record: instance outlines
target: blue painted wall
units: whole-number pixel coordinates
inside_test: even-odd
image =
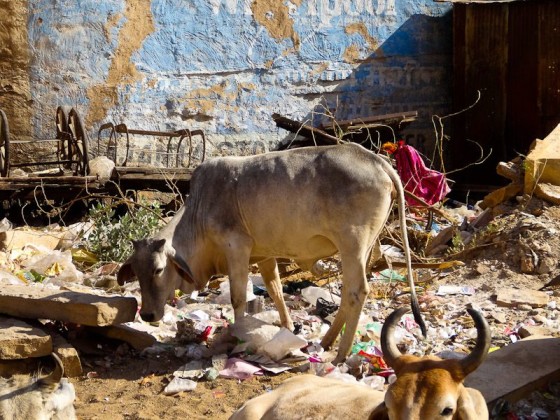
[[[300,120],[309,119],[329,108],[340,120],[418,109],[420,117],[406,132],[412,143],[428,150],[434,136],[430,118],[433,113],[443,115],[451,109],[451,6],[425,0],[155,0],[29,0],[28,36],[31,54],[30,72],[34,136],[43,138],[52,132],[52,116],[57,105],[72,105],[78,109],[93,144],[100,124],[126,122],[129,127],[152,130],[201,129],[207,134],[211,153],[254,153],[270,149],[289,134],[277,128],[269,116],[275,112]],[[152,147],[143,142],[141,148]]]

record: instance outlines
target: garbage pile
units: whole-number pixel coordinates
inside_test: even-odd
[[[499,165],[499,172],[511,179],[512,185],[490,194],[475,208],[457,202],[453,207],[416,209],[408,214],[408,233],[414,252],[417,293],[428,330],[425,340],[411,315],[403,318],[394,337],[402,352],[419,355],[434,354],[444,357],[461,357],[470,351],[477,332],[465,310],[468,306],[480,310],[492,326],[492,352],[530,336],[560,337],[560,267],[560,208],[551,196],[555,190],[554,173],[546,174],[537,156],[529,167],[518,160]],[[335,352],[321,348],[320,343],[340,305],[342,271],[337,256],[320,262],[316,271],[324,273],[317,278],[290,265],[283,270],[284,297],[296,327],[292,332],[280,326],[279,316],[267,294],[262,278],[254,267],[248,281],[247,317],[234,324],[227,277],[212,279],[206,289],[187,296],[179,294],[166,306],[164,318],[158,323],[145,323],[139,316],[125,326],[154,336],[158,342],[143,349],[141,353],[147,357],[169,352],[186,363],[175,371],[163,393],[170,395],[194,390],[199,382],[227,378],[242,381],[255,376],[304,371],[382,390],[393,380],[393,372],[384,362],[380,346],[380,331],[386,316],[396,308],[410,304],[402,258],[397,222],[389,222],[382,236],[379,251],[380,255],[368,274],[369,295],[361,316],[351,353],[344,364],[332,365]],[[65,289],[72,285],[87,287],[96,292],[134,297],[142,305],[138,282],[119,287],[114,276],[120,264],[99,264],[94,255],[81,245],[88,222],[62,228],[57,225],[38,230],[12,228],[6,219],[0,225],[0,283]],[[492,416],[523,419],[543,418],[560,407],[560,384],[552,383],[546,391],[539,391],[514,405],[498,404]],[[539,192],[540,199],[526,192],[525,185]],[[525,165],[530,170],[528,183],[524,169]]]
[[[148,324],[138,317],[126,326],[151,334],[158,341],[141,352],[147,356],[170,352],[186,361],[175,373],[163,393],[170,395],[195,389],[199,381],[212,381],[220,377],[242,381],[257,375],[276,375],[287,371],[296,372],[305,371],[382,390],[392,379],[393,371],[385,365],[379,343],[381,327],[386,316],[397,307],[410,305],[404,269],[399,268],[400,251],[394,240],[383,240],[383,267],[373,270],[369,276],[370,294],[361,316],[352,351],[345,363],[333,366],[334,352],[323,349],[320,342],[340,304],[342,273],[335,257],[320,264],[324,274],[320,279],[296,270],[284,274],[283,282],[285,298],[296,327],[293,332],[279,326],[279,316],[268,296],[259,272],[251,273],[248,284],[247,318],[232,325],[233,311],[229,302],[229,283],[225,277],[211,280],[208,289],[188,296],[179,294],[166,307],[165,315],[160,323]],[[491,324],[493,351],[531,335],[560,336],[559,291],[555,289],[559,272],[560,247],[556,238],[560,223],[560,209],[535,199],[532,205],[538,215],[517,208],[492,219],[487,218],[488,212],[463,207],[445,210],[447,218],[435,217],[430,231],[426,231],[427,217],[418,214],[409,216],[409,233],[418,243],[432,244],[431,256],[437,256],[437,263],[426,263],[427,267],[416,269],[419,300],[428,328],[427,339],[423,339],[412,315],[404,317],[395,334],[402,352],[420,355],[435,354],[445,357],[460,357],[469,352],[477,332],[464,308],[471,307],[481,310]],[[40,231],[22,230],[22,235],[32,235],[33,240],[20,247],[14,246],[19,239],[18,229],[9,229],[4,232],[5,251],[1,252],[0,284],[25,284],[35,287],[66,287],[70,284],[90,287],[95,291],[133,296],[141,303],[138,283],[131,283],[122,288],[117,285],[114,274],[119,264],[104,264],[91,271],[81,271],[79,262],[88,257],[83,249],[64,246],[79,240],[68,238],[83,229],[73,226],[65,230],[51,227]],[[530,401],[522,400],[515,406],[502,406],[503,412],[517,413],[518,418],[537,418],[560,398],[559,387],[553,383],[548,392],[535,394]],[[390,223],[384,239],[393,237]]]

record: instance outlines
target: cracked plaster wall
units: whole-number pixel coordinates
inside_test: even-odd
[[[68,0],[0,0],[0,25],[9,29],[0,35],[0,63],[4,61],[0,78],[0,107],[7,109],[10,118],[18,121],[12,130],[14,136],[44,138],[54,134],[54,113],[57,105],[70,105],[78,108],[92,144],[96,143],[99,126],[104,122],[125,123],[132,128],[167,131],[185,128],[204,130],[211,145],[210,153],[246,154],[268,150],[287,136],[287,132],[277,128],[269,116],[275,112],[300,120],[309,119],[326,108],[333,110],[339,120],[412,110],[420,111],[420,120],[406,131],[412,143],[425,150],[433,136],[430,117],[433,113],[443,115],[450,110],[451,36],[450,6],[427,0],[85,0],[79,2]]]

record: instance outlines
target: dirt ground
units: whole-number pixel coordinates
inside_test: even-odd
[[[547,308],[509,308],[496,305],[495,298],[496,292],[504,287],[538,290],[559,275],[560,247],[560,208],[537,201],[524,208],[512,208],[505,214],[494,219],[490,226],[477,235],[474,245],[468,251],[459,249],[449,250],[445,259],[463,261],[466,265],[452,270],[420,270],[419,279],[430,279],[422,283],[423,291],[419,293],[423,312],[428,325],[436,331],[445,327],[455,327],[465,315],[464,310],[469,303],[482,309],[492,328],[492,345],[500,347],[512,343],[507,333],[538,314],[552,321],[551,335],[560,336],[558,329],[558,310],[551,306]],[[220,378],[214,381],[199,380],[196,390],[166,397],[162,392],[172,377],[172,373],[188,360],[176,357],[171,352],[158,355],[142,355],[118,343],[108,343],[105,338],[96,343],[90,336],[99,355],[83,355],[84,376],[70,379],[75,384],[77,396],[76,408],[79,419],[170,419],[174,418],[201,419],[226,419],[248,399],[274,388],[290,376],[297,374],[292,372],[275,375],[267,374],[243,381]],[[391,293],[374,285],[369,301],[367,306],[379,309],[380,318],[407,301],[406,295],[397,298]],[[440,285],[472,286],[476,291],[474,295],[435,296],[435,292]],[[436,333],[427,345],[435,351],[453,347],[449,339]],[[550,419],[557,418],[558,400],[553,400],[545,410]],[[521,272],[531,270],[527,255],[535,265],[534,270],[546,271],[541,262],[546,260],[551,271],[540,274]],[[551,286],[550,299],[560,303],[560,293]],[[493,317],[497,312],[503,315],[501,322]],[[512,418],[537,418],[533,417],[507,417]]]

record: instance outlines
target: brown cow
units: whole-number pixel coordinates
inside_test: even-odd
[[[166,301],[178,287],[203,289],[213,274],[229,275],[232,303],[236,320],[244,316],[249,263],[257,263],[268,291],[279,311],[282,325],[290,329],[294,328],[284,301],[276,261],[277,257],[293,259],[304,268],[310,268],[318,260],[339,252],[344,270],[341,306],[330,329],[322,340],[323,347],[328,348],[333,344],[342,328],[346,324],[335,361],[342,361],[349,352],[368,290],[366,267],[370,253],[388,217],[395,194],[398,201],[414,316],[425,335],[425,328],[415,294],[406,229],[403,187],[396,172],[384,158],[356,144],[302,148],[244,157],[223,157],[206,161],[196,169],[191,180],[191,191],[183,210],[155,238],[134,242],[134,253],[123,265],[117,274],[120,285],[138,276],[142,297],[141,317],[148,322],[161,319]]]
[[[304,375],[289,379],[273,391],[249,400],[231,416],[230,420],[291,420],[318,419],[423,420],[447,419],[452,420],[483,420],[489,417],[487,405],[480,391],[463,386],[463,379],[481,364],[485,358],[490,345],[490,334],[488,325],[483,317],[476,311],[468,310],[475,322],[478,334],[476,345],[472,352],[462,360],[443,360],[435,356],[420,357],[401,354],[394,341],[393,332],[396,324],[407,309],[402,307],[388,317],[382,329],[381,343],[385,360],[395,371],[397,378],[388,388],[386,393],[370,389],[363,385],[343,382],[337,379],[324,378],[311,375]]]

